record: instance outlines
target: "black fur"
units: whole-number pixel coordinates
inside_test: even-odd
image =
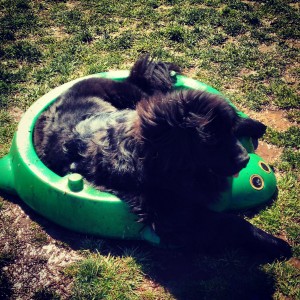
[[[126,201],[143,222],[150,224],[165,243],[204,247],[221,248],[227,245],[246,248],[251,251],[267,253],[273,257],[290,256],[290,248],[287,243],[260,230],[236,215],[210,211],[207,206],[217,200],[222,192],[227,188],[227,177],[238,172],[248,164],[249,156],[236,137],[246,135],[257,139],[265,133],[265,126],[256,120],[239,118],[235,110],[221,97],[201,91],[182,90],[172,91],[173,80],[170,71],[179,72],[179,68],[171,64],[151,61],[147,56],[137,60],[129,76],[123,83],[101,78],[86,79],[77,83],[66,92],[46,111],[40,116],[35,127],[34,140],[37,153],[43,162],[52,170],[62,176],[70,172],[79,172],[96,188],[114,193]]]

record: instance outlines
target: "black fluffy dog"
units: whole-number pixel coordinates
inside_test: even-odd
[[[96,188],[114,193],[126,201],[142,222],[150,225],[165,243],[204,247],[221,248],[226,246],[243,247],[252,251],[266,253],[273,257],[290,256],[290,247],[286,242],[268,234],[235,215],[210,211],[206,206],[218,200],[220,193],[227,188],[227,177],[236,174],[248,164],[249,156],[237,138],[244,135],[258,139],[265,131],[265,126],[256,120],[239,118],[235,110],[221,97],[201,91],[184,90],[172,91],[173,81],[170,72],[179,70],[175,65],[159,62],[154,62],[146,56],[136,62],[126,80],[121,82],[100,78],[87,79],[77,83],[67,91],[46,111],[40,116],[35,127],[34,140],[37,153],[43,162],[52,170],[62,176],[70,172],[80,173]]]

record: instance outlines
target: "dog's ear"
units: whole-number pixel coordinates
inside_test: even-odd
[[[256,120],[249,118],[241,118],[239,121],[235,130],[235,135],[238,137],[248,136],[256,139],[261,138],[264,134],[266,130],[267,127],[262,123]]]

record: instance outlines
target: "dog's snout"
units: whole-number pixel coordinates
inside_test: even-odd
[[[241,168],[245,168],[247,165],[250,159],[249,155],[247,154],[248,155],[243,155],[245,156],[241,157],[240,162]]]
[[[243,146],[237,139],[236,142],[235,155],[235,159],[236,165],[237,165],[239,169],[245,168],[248,163],[250,159],[249,155],[247,151]]]
[[[246,167],[250,159],[250,157],[246,149],[241,145],[239,145],[239,153],[237,158],[238,164],[241,169]]]

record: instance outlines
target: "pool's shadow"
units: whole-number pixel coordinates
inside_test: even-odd
[[[44,218],[38,215],[21,200],[17,197],[1,194],[6,199],[15,204],[20,206],[25,213],[33,221],[39,224],[50,237],[65,244],[73,250],[89,250],[93,252],[97,251],[103,255],[123,256],[130,254],[140,265],[145,275],[154,282],[166,289],[177,299],[183,300],[220,299],[272,299],[275,284],[274,279],[262,270],[261,265],[267,262],[267,258],[263,257],[251,257],[250,255],[237,250],[229,250],[219,253],[196,252],[191,250],[187,251],[171,249],[165,249],[157,248],[140,241],[127,241],[103,239],[73,232],[63,228]]]

